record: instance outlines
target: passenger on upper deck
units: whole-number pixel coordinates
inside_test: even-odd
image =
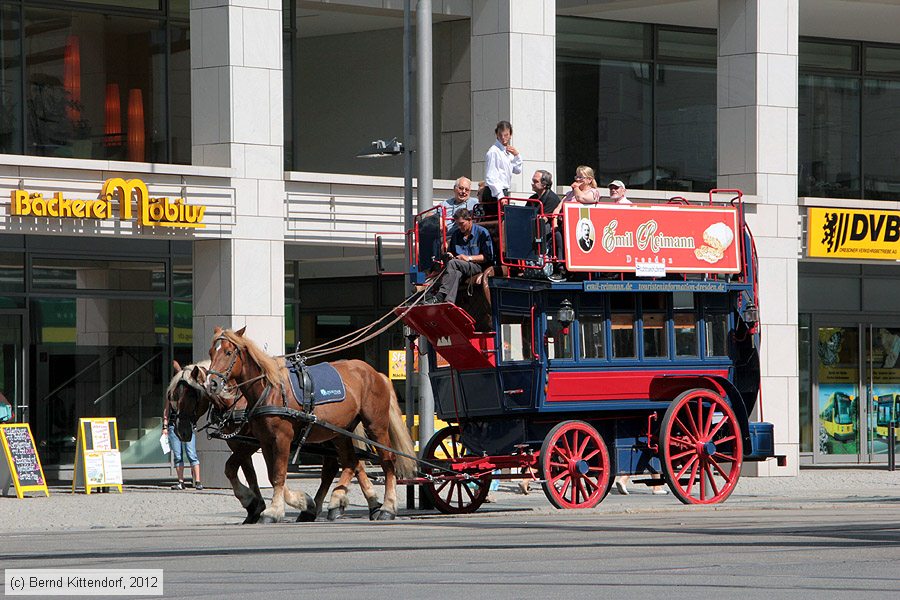
[[[541,212],[545,214],[552,214],[562,201],[559,197],[552,189],[553,182],[551,173],[545,170],[537,170],[533,175],[531,183],[534,194],[529,198],[532,200],[538,200],[541,204]],[[553,248],[552,239],[553,235],[550,223],[544,220],[542,224],[542,232],[548,255]],[[556,258],[562,258],[561,241],[556,246]]]
[[[461,177],[456,180],[454,188],[454,196],[444,201],[440,204],[444,211],[446,229],[448,237],[455,227],[455,214],[462,209],[466,209],[471,212],[479,201],[471,196],[471,191],[472,181],[465,177]]]
[[[595,204],[599,202],[601,198],[601,192],[596,183],[593,168],[583,165],[576,168],[576,176],[573,182],[571,191],[563,198],[563,202],[567,202],[576,201],[583,204]]]
[[[564,223],[561,218],[563,207],[567,202],[578,202],[584,204],[595,204],[599,202],[601,197],[601,192],[596,186],[593,169],[589,166],[581,165],[576,168],[576,176],[572,185],[572,189],[554,209],[553,214],[556,221],[554,236],[558,259],[563,260],[565,253],[563,242],[564,236]],[[563,280],[568,276],[563,265],[557,265],[555,273],[549,279],[557,281]]]
[[[485,216],[497,216],[497,203],[499,199],[509,194],[513,174],[520,174],[522,170],[522,158],[516,148],[510,144],[513,131],[512,125],[507,121],[499,121],[495,129],[496,141],[487,151],[485,157],[485,180],[486,186],[480,200],[484,206]]]
[[[434,304],[442,302],[455,302],[457,292],[460,280],[465,276],[472,276],[481,273],[485,267],[493,263],[493,246],[489,232],[483,227],[473,223],[472,215],[468,209],[460,209],[455,215],[455,227],[448,244],[447,262],[444,273],[440,277],[438,291],[425,299],[425,304]]]
[[[613,201],[620,204],[633,204],[626,196],[627,191],[624,184],[621,180],[614,180],[609,184],[608,188],[610,192],[610,196]]]

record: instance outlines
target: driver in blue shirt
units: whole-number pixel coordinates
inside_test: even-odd
[[[463,277],[475,276],[493,263],[494,255],[490,233],[483,227],[473,223],[473,214],[464,208],[457,211],[454,216],[455,227],[448,242],[447,264],[444,272],[440,278],[438,291],[426,299],[424,303],[431,304],[455,301],[459,283]]]

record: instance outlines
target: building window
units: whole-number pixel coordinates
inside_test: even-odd
[[[325,10],[300,0],[283,0],[284,80],[284,157],[286,170],[399,177],[403,175],[403,159],[358,160],[356,154],[370,147],[371,141],[403,136],[403,11],[332,6]],[[469,18],[433,22],[434,139],[433,162],[435,178],[453,179],[472,170],[471,115],[468,109],[471,90],[469,55],[471,27]],[[477,154],[486,152],[486,147],[473,149]],[[409,149],[412,140],[404,140]]]
[[[6,5],[0,10],[0,44],[4,53],[0,94],[0,151],[27,155],[153,162],[190,163],[190,53],[187,21],[168,17],[161,0],[131,2],[90,2],[73,9],[68,2]],[[182,3],[173,2],[173,14],[183,14]]]
[[[682,30],[639,24],[566,17],[558,17],[557,23],[557,128],[559,141],[557,160],[560,181],[567,181],[579,164],[594,166],[600,184],[619,178],[630,188],[687,191],[707,191],[716,185],[716,36],[713,30]]]
[[[800,79],[799,84],[799,167],[798,193],[802,196],[900,200],[900,178],[894,168],[900,158],[900,147],[895,133],[900,124],[896,109],[900,102],[900,47],[856,42],[841,42],[829,40],[802,39],[799,48]]]

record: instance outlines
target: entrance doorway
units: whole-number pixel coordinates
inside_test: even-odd
[[[23,325],[25,321],[25,311],[0,310],[0,390],[13,407],[13,414],[17,422],[27,422],[29,417],[27,400],[28,396],[25,389],[26,375],[26,365],[24,350],[27,346],[25,338],[26,333]]]
[[[886,461],[890,442],[888,432],[891,421],[900,425],[900,331],[900,323],[869,321],[864,323],[852,318],[821,317],[813,325],[813,375],[812,412],[815,426],[814,461],[818,463],[869,463]]]

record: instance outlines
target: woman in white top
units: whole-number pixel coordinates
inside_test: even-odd
[[[601,197],[601,190],[597,187],[592,167],[582,165],[576,168],[576,176],[573,182],[571,191],[567,193],[563,200],[557,207],[553,214],[561,213],[563,203],[568,202],[578,202],[582,204],[595,204],[599,202]]]
[[[599,203],[601,196],[601,190],[597,188],[593,170],[590,166],[581,165],[576,168],[576,177],[572,184],[572,188],[555,208],[552,214],[555,215],[556,223],[554,230],[555,249],[564,250],[563,242],[564,236],[564,225],[561,217],[563,208],[567,203],[576,202],[589,205]],[[559,281],[566,279],[567,275],[564,265],[557,265],[556,271],[550,280]]]
[[[480,199],[485,205],[486,213],[491,212],[496,216],[496,202],[501,198],[509,195],[512,175],[522,173],[522,158],[516,148],[510,144],[513,131],[512,126],[508,121],[499,121],[495,129],[496,141],[487,151],[485,157],[485,189]]]

